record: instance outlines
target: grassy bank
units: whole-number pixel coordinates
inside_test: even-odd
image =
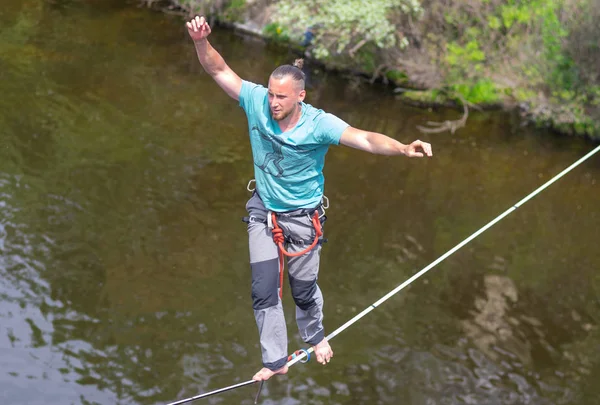
[[[348,0],[170,0],[175,7],[188,15],[205,14],[219,21],[244,24],[272,40],[298,47],[305,54],[331,68],[353,70],[410,90],[402,93],[405,99],[423,104],[435,104],[461,98],[476,105],[519,108],[525,119],[539,126],[548,127],[563,133],[600,139],[600,27],[600,9],[593,0],[378,0],[368,2]]]

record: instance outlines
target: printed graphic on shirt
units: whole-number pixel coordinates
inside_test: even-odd
[[[260,127],[256,125],[252,127],[252,131],[256,131],[259,136],[260,142],[257,146],[257,158],[255,161],[256,166],[266,173],[267,173],[275,177],[284,177],[290,174],[285,171],[283,163],[284,157],[282,149],[285,146],[299,152],[301,151],[297,146],[284,143],[281,139],[264,132]],[[264,157],[261,162],[259,157]]]

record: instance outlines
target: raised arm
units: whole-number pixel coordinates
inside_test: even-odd
[[[197,55],[200,62],[204,69],[230,97],[238,101],[242,85],[242,80],[225,62],[221,55],[214,49],[208,41],[207,37],[211,33],[211,29],[204,17],[197,16],[186,24],[188,32],[194,43]]]
[[[341,144],[375,154],[388,155],[398,155],[402,154],[411,157],[415,157],[432,156],[432,149],[430,144],[422,141],[418,140],[406,145],[398,141],[380,133],[370,132],[351,127],[347,127],[342,134],[340,141]]]

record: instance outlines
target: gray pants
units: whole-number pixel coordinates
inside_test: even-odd
[[[279,295],[279,277],[278,246],[273,242],[272,234],[266,223],[268,212],[258,194],[254,193],[246,205],[250,220],[248,226],[250,262],[252,273],[252,296],[254,313],[258,329],[264,366],[275,371],[287,363],[287,333],[282,304]],[[324,338],[323,317],[323,296],[317,284],[317,280],[321,248],[320,242],[309,252],[300,256],[287,258],[289,281],[292,295],[296,305],[296,319],[301,337],[307,344],[314,346]],[[296,216],[297,212],[278,214],[277,222],[284,232],[285,236],[291,239],[291,243],[286,243],[286,248],[290,253],[301,251],[314,240],[315,231],[309,215]]]

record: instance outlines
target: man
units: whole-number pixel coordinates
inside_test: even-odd
[[[312,346],[318,362],[326,365],[334,355],[325,336],[323,326],[323,298],[317,283],[320,249],[320,242],[311,249],[305,248],[319,238],[320,221],[325,211],[322,206],[324,179],[322,173],[325,155],[330,145],[340,144],[377,154],[415,157],[432,156],[431,145],[417,140],[407,146],[385,135],[353,128],[337,117],[302,102],[306,94],[301,66],[284,65],[277,68],[269,77],[268,88],[242,80],[227,64],[206,39],[212,31],[204,17],[196,17],[187,23],[188,32],[194,43],[198,58],[204,69],[229,96],[238,101],[247,114],[255,171],[256,189],[246,206],[249,213],[248,227],[252,284],[253,309],[259,332],[264,367],[254,375],[253,379],[259,381],[287,372],[287,335],[280,294],[281,288],[278,245],[274,242],[276,231],[282,229],[289,252],[298,256],[288,258],[288,271],[292,295],[296,304],[297,323],[303,340]]]

